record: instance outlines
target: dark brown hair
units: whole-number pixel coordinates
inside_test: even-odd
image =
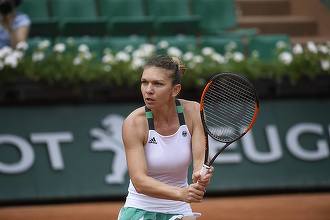
[[[144,68],[151,67],[157,67],[162,68],[167,70],[171,70],[173,73],[171,77],[173,81],[173,84],[179,84],[181,83],[181,79],[186,69],[185,65],[181,62],[179,58],[175,57],[172,57],[164,55],[157,55],[159,56],[155,56],[148,60],[144,67]]]

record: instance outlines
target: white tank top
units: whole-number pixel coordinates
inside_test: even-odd
[[[186,187],[188,184],[187,178],[188,170],[192,158],[191,145],[191,135],[187,127],[184,123],[183,110],[180,105],[177,109],[180,121],[180,127],[174,134],[167,136],[162,135],[153,129],[153,122],[148,118],[149,125],[148,140],[145,146],[145,154],[147,165],[148,175],[162,182],[173,186],[182,187]],[[191,205],[185,202],[157,198],[138,193],[130,180],[127,198],[124,207],[132,207],[142,209],[148,211],[175,214],[192,215]]]

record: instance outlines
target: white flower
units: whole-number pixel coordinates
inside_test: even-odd
[[[194,56],[192,61],[197,64],[201,63],[205,60],[204,59],[202,56],[198,55],[195,55],[197,56]]]
[[[321,53],[326,54],[328,54],[330,50],[329,49],[327,46],[323,45],[319,45],[318,49]]]
[[[43,50],[47,49],[50,45],[50,41],[48,40],[42,40],[38,45],[38,47],[37,48],[41,50]]]
[[[321,66],[322,70],[327,71],[330,69],[330,61],[328,60],[321,60]]]
[[[79,44],[78,51],[81,53],[85,53],[89,52],[89,47],[85,44],[81,44],[80,46]]]
[[[22,51],[16,50],[15,49],[12,53],[12,56],[14,56],[18,59],[16,60],[21,60],[22,59],[24,55]]]
[[[133,47],[132,45],[129,45],[125,47],[124,50],[125,52],[130,53],[132,52],[134,48]]]
[[[75,39],[72,37],[68,37],[66,40],[67,45],[72,46],[76,45],[75,44]]]
[[[132,56],[134,58],[141,58],[146,57],[146,56],[145,52],[141,49],[136,49],[138,50],[133,51]]]
[[[193,53],[189,51],[190,52],[186,52],[183,56],[183,60],[185,61],[189,61],[193,59],[192,58],[194,57],[194,54]]]
[[[103,68],[104,71],[109,72],[111,71],[112,67],[111,65],[105,65]]]
[[[143,44],[140,46],[140,50],[142,50],[145,57],[151,56],[154,52],[156,49],[155,45],[151,44]]]
[[[132,55],[134,59],[135,58],[144,58],[149,57],[153,54],[156,49],[154,45],[150,44],[142,44],[137,50],[133,51]]]
[[[226,52],[224,55],[226,60],[229,60],[233,58],[233,53],[231,52]]]
[[[285,47],[287,46],[286,42],[282,41],[278,41],[276,44],[276,48],[279,49],[287,48]]]
[[[92,58],[92,54],[88,51],[83,53],[82,52],[82,57],[87,60],[90,60]]]
[[[75,57],[73,61],[73,64],[76,65],[80,65],[82,62],[81,58],[78,56],[79,57]]]
[[[158,43],[159,48],[164,49],[168,48],[169,47],[169,43],[167,41],[163,40]]]
[[[28,49],[28,45],[25,41],[21,41],[16,45],[16,49],[19,50],[26,51]]]
[[[63,53],[65,51],[66,47],[64,43],[59,43],[54,46],[54,51],[59,53]]]
[[[12,54],[8,55],[4,60],[4,64],[5,66],[9,66],[13,68],[16,68],[18,64],[18,61],[16,56]]]
[[[182,53],[180,49],[176,47],[169,47],[167,50],[167,54],[170,56],[179,57],[183,54]]]
[[[45,58],[45,54],[42,52],[36,52],[32,54],[32,59],[34,62],[38,62],[43,60]]]
[[[287,52],[282,52],[279,56],[280,62],[281,60],[284,64],[288,65],[293,61],[293,57],[291,53]]]
[[[235,62],[239,62],[243,61],[245,57],[244,57],[243,53],[239,52],[234,52],[233,55],[233,59]]]
[[[230,51],[232,51],[236,49],[237,47],[237,43],[233,41],[231,41],[225,46],[225,50],[229,52]]]
[[[132,64],[131,64],[133,69],[138,69],[142,67],[144,67],[142,66],[146,63],[145,62],[143,59],[139,58],[134,58],[132,62]]]
[[[298,43],[299,44],[296,44],[293,48],[293,54],[297,54],[295,55],[302,54],[303,53],[303,49],[302,45]]]
[[[102,58],[102,62],[105,63],[110,63],[114,62],[115,59],[113,55],[111,54],[105,54]]]
[[[226,59],[221,54],[215,53],[211,55],[211,59],[217,62],[217,63],[222,64],[226,63]]]
[[[310,41],[308,42],[307,43],[307,49],[311,52],[315,54],[318,52],[317,46],[316,46],[314,42]]]
[[[214,53],[214,49],[210,47],[204,47],[201,52],[203,52],[201,53],[205,56],[209,56],[213,54]]]
[[[6,46],[0,49],[0,59],[3,58],[12,53],[12,51],[13,51],[11,47]]]
[[[120,51],[120,52],[117,53],[115,57],[116,59],[116,60],[120,61],[127,62],[130,60],[130,55],[128,53]]]

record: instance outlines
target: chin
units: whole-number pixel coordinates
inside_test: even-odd
[[[150,109],[151,110],[157,109],[161,109],[162,107],[163,106],[158,103],[152,102],[154,103],[147,103],[145,102],[146,107]]]
[[[150,109],[154,108],[155,104],[154,106],[154,103],[151,103],[144,101],[146,107]]]
[[[149,109],[151,110],[153,106],[145,103],[145,106]]]

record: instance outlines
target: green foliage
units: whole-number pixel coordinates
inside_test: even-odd
[[[20,78],[26,78],[32,81],[54,85],[77,86],[90,83],[98,83],[115,87],[133,87],[138,85],[143,66],[148,58],[161,52],[173,56],[180,57],[188,68],[183,79],[184,88],[201,88],[212,74],[223,72],[234,72],[243,74],[252,79],[258,79],[262,78],[278,80],[289,78],[294,84],[302,77],[308,77],[313,78],[319,74],[323,75],[330,74],[330,43],[317,45],[311,41],[304,46],[297,44],[291,48],[283,43],[276,48],[276,57],[271,61],[263,61],[259,58],[257,50],[251,53],[248,57],[242,53],[237,51],[235,43],[229,44],[226,48],[225,54],[220,54],[210,47],[203,48],[199,51],[192,51],[184,52],[177,48],[162,42],[158,45],[144,44],[135,49],[129,45],[121,51],[113,51],[109,48],[105,48],[102,54],[92,51],[84,44],[73,46],[69,43],[58,43],[52,46],[46,41],[42,41],[32,50],[28,50],[24,43],[20,44],[14,51],[9,48],[0,48],[0,83],[13,82]]]

